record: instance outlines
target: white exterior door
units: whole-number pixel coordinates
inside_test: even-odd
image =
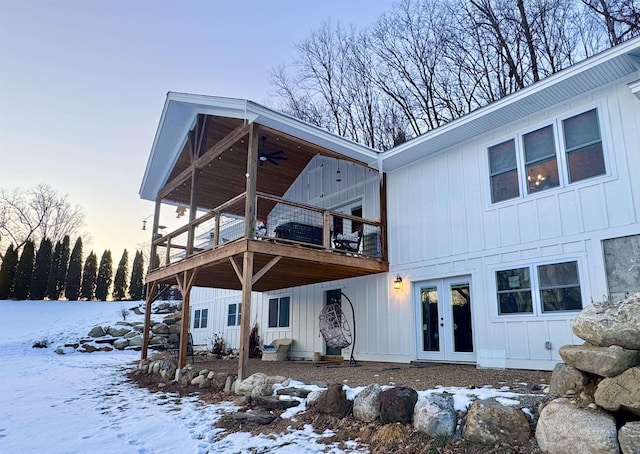
[[[417,328],[417,359],[445,361],[476,362],[476,356],[473,339],[472,321],[470,276],[459,277],[417,282],[414,287]]]

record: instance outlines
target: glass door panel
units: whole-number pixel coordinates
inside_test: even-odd
[[[451,310],[453,321],[452,325],[454,345],[454,352],[465,352],[463,353],[473,352],[473,342],[471,316],[471,303],[469,283],[464,283],[460,284],[451,284],[450,289],[450,298]]]
[[[438,291],[437,287],[421,288],[422,322],[422,337],[423,351],[438,352],[440,349],[438,322]]]

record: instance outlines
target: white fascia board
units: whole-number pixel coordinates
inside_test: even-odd
[[[637,63],[640,52],[640,37],[637,37],[564,69],[544,79],[496,101],[486,106],[480,108],[465,115],[387,151],[382,153],[383,161],[387,161],[419,146],[428,146],[431,141],[443,135],[455,135],[457,129],[470,123],[477,122],[485,117],[518,103],[526,103],[528,98],[537,93],[550,88],[564,81],[575,77],[582,73],[621,56],[627,55]],[[407,164],[393,165],[390,160],[385,166],[397,168]]]

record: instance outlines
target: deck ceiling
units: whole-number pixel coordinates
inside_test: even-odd
[[[379,273],[388,271],[388,262],[345,255],[337,253],[262,241],[244,239],[207,251],[174,264],[151,272],[147,276],[147,282],[176,284],[176,275],[184,271],[198,269],[194,284],[199,287],[220,288],[238,290],[242,289],[241,282],[230,260],[235,260],[238,269],[242,270],[242,258],[245,251],[253,252],[253,272],[254,276],[275,258],[280,257],[278,262],[253,284],[252,290],[262,292]]]
[[[258,166],[257,191],[282,197],[291,185],[315,156],[319,155],[343,159],[365,166],[364,163],[341,155],[328,149],[321,147],[264,126],[259,126],[259,150],[268,152],[281,151],[286,160],[278,161],[278,166],[266,161]],[[238,139],[211,162],[198,170],[197,183],[198,190],[197,205],[200,210],[210,210],[244,192],[246,188],[247,159],[249,142],[248,133]],[[242,127],[244,120],[208,115],[207,120],[207,133],[205,150],[209,150],[238,127]],[[190,168],[191,163],[189,143],[187,142],[180,153],[166,183],[161,190],[172,183],[181,173]],[[186,206],[190,203],[191,177],[165,196],[163,200]]]

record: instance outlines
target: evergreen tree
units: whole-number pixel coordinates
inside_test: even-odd
[[[35,264],[30,287],[29,298],[32,300],[43,300],[46,294],[47,283],[51,265],[52,249],[52,243],[49,239],[45,238],[40,243],[35,259]]]
[[[112,282],[112,259],[110,250],[105,250],[102,256],[98,270],[95,294],[96,299],[102,301],[106,301],[109,293]]]
[[[2,265],[0,265],[0,299],[6,299],[12,296],[13,289],[18,259],[18,254],[11,243],[8,248],[3,258]]]
[[[125,249],[117,267],[114,282],[113,296],[115,301],[120,301],[126,298],[127,287],[128,269],[128,253],[126,249]]]
[[[139,300],[143,299],[144,289],[144,260],[143,255],[141,251],[137,251],[133,262],[129,290],[131,300]]]
[[[57,300],[60,296],[57,290],[57,286],[56,286],[58,270],[60,263],[60,258],[63,245],[61,241],[57,242],[52,254],[51,259],[47,281],[45,296],[50,300]]]
[[[79,298],[82,273],[82,241],[80,237],[78,237],[71,253],[65,285],[65,297],[69,300],[75,301]]]
[[[67,234],[62,241],[62,245],[58,268],[57,272],[56,285],[56,289],[58,298],[64,294],[64,289],[66,281],[66,277],[68,272],[69,261],[70,255],[70,239]]]
[[[83,271],[80,297],[88,301],[93,300],[95,296],[97,272],[97,258],[94,252],[92,250],[85,262]]]
[[[29,294],[34,266],[34,254],[35,256],[34,243],[29,239],[24,246],[17,266],[14,285],[14,295],[17,300],[26,300]]]

